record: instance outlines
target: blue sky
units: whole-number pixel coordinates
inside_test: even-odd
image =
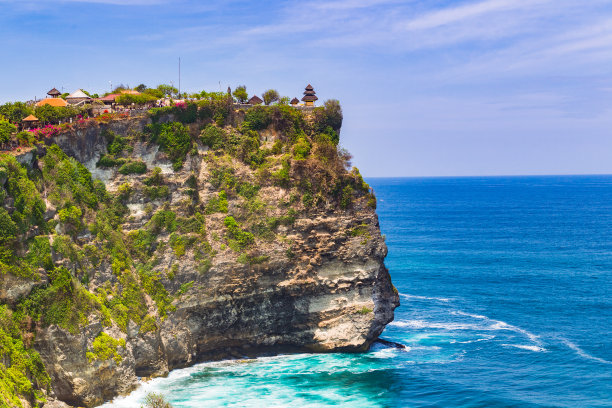
[[[517,0],[329,0],[277,1],[108,0],[0,0],[0,102],[39,98],[53,86],[70,92],[80,87],[93,92],[106,91],[111,83],[154,85],[178,81],[177,62],[182,59],[182,88],[187,91],[214,90],[245,84],[250,94],[276,87],[283,96],[300,96],[306,83],[312,83],[321,99],[335,98],[341,100],[345,116],[341,143],[354,154],[354,161],[365,176],[455,176],[468,175],[612,173],[612,0]]]

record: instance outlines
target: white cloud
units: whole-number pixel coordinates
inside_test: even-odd
[[[28,4],[33,4],[50,5],[64,3],[94,3],[114,5],[129,6],[149,6],[154,5],[163,4],[168,2],[168,0],[0,0],[0,3],[13,3],[21,5]]]
[[[483,2],[474,3],[456,7],[444,9],[419,16],[406,23],[404,27],[407,30],[422,30],[435,28],[488,14],[499,12],[505,12],[518,9],[532,8],[535,4],[548,1],[550,0],[532,0],[528,1],[516,0],[488,0]]]

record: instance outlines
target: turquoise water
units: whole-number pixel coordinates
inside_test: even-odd
[[[407,345],[405,351],[378,345],[364,354],[290,355],[260,358],[254,360],[207,363],[171,373],[168,378],[152,380],[134,393],[108,407],[137,407],[147,391],[163,392],[175,407],[318,407],[335,406],[362,407],[612,407],[612,176],[558,177],[399,179],[368,179],[379,199],[378,215],[390,251],[386,262],[403,303],[381,337]]]

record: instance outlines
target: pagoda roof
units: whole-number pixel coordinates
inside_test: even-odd
[[[255,95],[249,99],[248,102],[249,104],[253,105],[257,105],[263,103],[263,100],[256,95]]]
[[[308,84],[305,89],[304,93],[305,97],[301,100],[306,101],[306,100],[311,101],[313,101],[319,99],[315,96],[314,96],[316,93],[313,88],[312,85]],[[313,96],[316,99],[312,99]],[[308,98],[309,99],[304,99],[304,98]]]
[[[41,106],[48,105],[56,107],[65,107],[67,106],[67,102],[63,99],[59,98],[45,98],[37,103],[36,106]]]
[[[313,102],[319,99],[318,98],[316,95],[308,94],[309,95],[305,95],[302,99],[302,101],[307,102],[313,101],[311,102]]]
[[[293,105],[297,104],[299,103],[299,99],[298,99],[294,97],[291,101],[290,103]]]
[[[30,122],[39,121],[39,119],[33,115],[28,115],[27,117],[22,120],[22,122]]]
[[[46,94],[52,96],[57,96],[61,95],[60,91],[59,91],[55,88],[52,89]]]

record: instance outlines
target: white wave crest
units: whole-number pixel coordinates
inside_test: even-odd
[[[604,364],[612,364],[612,361],[609,361],[589,354],[574,343],[566,339],[561,339],[561,341],[580,356],[586,359],[592,360]]]
[[[544,352],[547,350],[544,348],[539,346],[533,345],[510,344],[502,344],[502,346],[508,347],[512,347],[531,351],[536,352]]]
[[[426,300],[430,300],[447,303],[451,301],[452,300],[448,298],[438,297],[432,297],[416,295],[400,293],[400,296],[407,299]]]
[[[412,328],[418,329],[429,328],[449,330],[477,330],[481,329],[481,326],[472,324],[457,323],[451,322],[429,322],[422,320],[409,320],[405,321],[395,321],[389,324],[390,326]]]
[[[435,322],[423,320],[408,320],[391,322],[390,326],[401,327],[415,329],[437,329],[451,331],[508,331],[519,334],[526,337],[534,345],[526,346],[530,349],[540,349],[545,350],[539,336],[519,327],[500,320],[495,320],[483,315],[469,313],[459,310],[453,310],[449,312],[452,315],[466,317],[468,321],[464,322],[457,321],[451,322]],[[484,341],[490,339],[485,337],[481,339],[465,341],[460,343],[469,343],[477,341]]]
[[[457,315],[469,317],[479,319],[485,319],[490,320],[489,318],[483,315],[480,315],[468,313],[459,310],[456,310],[449,312],[453,315]]]

